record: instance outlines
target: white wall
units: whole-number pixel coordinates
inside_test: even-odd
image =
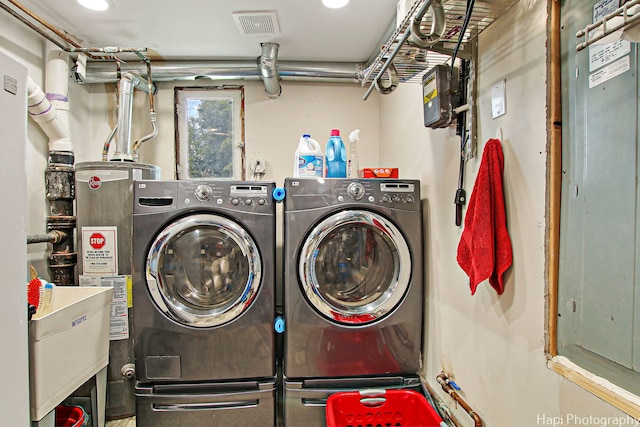
[[[547,134],[546,127],[546,49],[547,3],[542,0],[521,0],[479,37],[478,86],[479,155],[466,165],[465,189],[470,197],[485,143],[501,127],[503,135],[505,200],[513,252],[513,265],[506,275],[506,291],[499,297],[486,281],[480,285],[475,296],[471,296],[467,277],[456,262],[456,252],[462,229],[454,224],[454,198],[457,187],[459,160],[459,140],[450,129],[432,130],[424,128],[420,85],[400,85],[399,90],[381,99],[381,156],[400,167],[403,175],[422,179],[425,220],[425,266],[427,291],[424,376],[431,386],[455,413],[464,426],[473,426],[472,419],[443,392],[434,379],[444,369],[462,388],[461,395],[482,418],[486,426],[526,426],[545,425],[543,417],[563,417],[563,426],[578,425],[569,421],[574,414],[583,417],[625,417],[621,412],[547,369],[545,351],[545,259]],[[502,79],[506,79],[507,114],[495,120],[491,118],[490,86]]]
[[[310,133],[324,148],[332,128],[340,129],[346,145],[349,132],[357,128],[361,129],[361,164],[377,164],[379,147],[378,116],[378,104],[376,95],[367,103],[361,102],[364,91],[359,85],[333,83],[315,84],[282,81],[282,95],[275,100],[268,99],[264,91],[264,85],[258,81],[225,81],[209,82],[200,79],[196,85],[245,85],[245,101],[246,177],[252,177],[248,167],[252,159],[267,158],[267,172],[263,179],[274,181],[280,186],[284,179],[292,174],[294,154],[302,133]],[[175,179],[174,131],[175,127],[173,101],[175,85],[188,86],[188,82],[167,83],[160,81],[158,94],[154,97],[158,119],[159,133],[157,138],[148,141],[140,150],[140,161],[161,166],[163,179]],[[103,144],[115,119],[114,107],[113,84],[92,84],[92,110],[90,151],[86,160],[99,161]],[[148,99],[145,93],[137,90],[134,95],[134,106],[132,139],[148,133],[151,129],[148,116]]]

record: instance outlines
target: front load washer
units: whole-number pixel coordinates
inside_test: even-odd
[[[284,379],[328,378],[409,374],[416,373],[420,370],[423,322],[422,217],[419,181],[415,180],[290,178],[285,181],[284,222],[284,311],[286,323],[284,358]]]
[[[275,417],[275,339],[273,325],[275,313],[275,205],[272,195],[275,185],[271,183],[230,181],[134,181],[132,270],[136,378],[137,426],[172,425],[206,426],[228,419],[249,423]]]

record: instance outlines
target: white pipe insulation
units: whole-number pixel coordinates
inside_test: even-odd
[[[69,74],[68,65],[68,54],[58,48],[52,43],[47,42],[46,82],[47,94],[29,77],[27,82],[28,98],[28,113],[46,134],[49,140],[49,151],[73,152],[73,146],[70,135],[69,116],[68,85]]]

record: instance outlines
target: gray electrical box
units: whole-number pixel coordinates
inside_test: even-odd
[[[452,97],[453,89],[456,88],[456,82],[451,80],[458,75],[450,77],[450,67],[447,65],[437,65],[430,70],[423,78],[422,84],[423,94],[424,120],[424,125],[433,129],[445,127],[453,120],[453,112],[451,111],[456,101]]]

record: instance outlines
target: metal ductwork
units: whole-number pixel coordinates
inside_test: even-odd
[[[112,160],[117,161],[134,161],[131,139],[131,125],[133,109],[133,92],[135,88],[142,90],[147,93],[151,90],[155,91],[155,88],[150,89],[148,81],[133,72],[127,72],[122,75],[119,83],[118,116],[116,143],[115,151]]]
[[[279,45],[276,43],[262,43],[262,55],[260,56],[258,65],[260,72],[260,76],[263,81],[267,95],[271,100],[279,97],[282,90],[276,64]]]
[[[154,82],[169,81],[191,81],[202,78],[206,78],[218,80],[227,79],[232,80],[236,79],[255,80],[262,78],[255,61],[221,61],[207,60],[205,61],[154,61],[152,68],[152,78]],[[364,76],[365,63],[330,62],[278,61],[277,71],[281,80],[306,80],[336,82],[342,82],[360,84]],[[113,62],[101,61],[91,61],[86,64],[86,74],[83,78],[76,74],[77,83],[91,84],[98,83],[113,83],[118,81],[117,70]],[[120,64],[123,73],[127,72],[142,75],[147,71],[144,63],[129,62]]]

